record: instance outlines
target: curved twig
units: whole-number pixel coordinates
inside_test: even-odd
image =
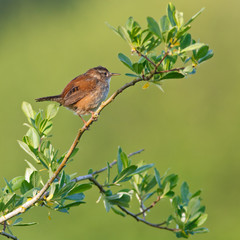
[[[125,208],[119,205],[116,206],[123,211],[123,212],[132,217],[139,222],[141,222],[147,225],[155,228],[167,230],[173,232],[177,232],[181,231],[181,229],[165,227],[161,225],[166,224],[166,222],[165,222],[158,224],[153,223],[146,221],[146,220],[139,217],[138,218],[138,214],[135,214],[131,212]],[[106,191],[105,190],[103,186],[93,177],[89,179],[100,191],[101,193],[105,194]]]
[[[19,240],[18,239],[17,237],[5,232],[6,231],[0,231],[0,235],[1,235],[8,238],[15,240]]]

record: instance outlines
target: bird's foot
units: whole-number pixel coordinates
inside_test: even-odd
[[[99,115],[97,115],[99,114],[95,112],[91,112],[92,117],[93,121],[97,121]]]

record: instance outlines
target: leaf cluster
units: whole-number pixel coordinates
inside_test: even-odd
[[[137,62],[134,57],[133,61],[127,56],[122,53],[118,54],[119,59],[131,72],[126,74],[127,76],[134,77],[139,77],[144,79],[148,76],[154,73],[149,82],[159,86],[162,80],[183,78],[190,74],[194,74],[198,65],[213,57],[213,51],[209,49],[208,45],[195,40],[189,32],[191,28],[191,23],[201,14],[204,9],[202,9],[186,22],[184,20],[182,12],[178,11],[172,3],[169,3],[167,9],[167,14],[162,17],[158,21],[151,17],[147,17],[147,27],[143,28],[131,17],[129,18],[124,26],[119,26],[116,28],[108,24],[108,25],[112,30],[129,44],[132,53],[138,56]],[[145,88],[150,84],[146,84],[144,88]]]
[[[119,206],[129,208],[134,196],[138,202],[140,212],[134,215],[137,216],[143,215],[145,219],[150,213],[150,209],[152,209],[158,201],[168,201],[170,206],[172,207],[172,214],[169,215],[161,225],[171,226],[178,230],[176,232],[177,237],[181,237],[188,238],[191,234],[208,232],[208,229],[199,227],[207,220],[207,214],[205,214],[205,207],[201,205],[200,190],[191,195],[188,184],[186,182],[182,182],[180,194],[176,194],[175,189],[179,183],[178,175],[174,174],[169,174],[166,171],[161,177],[158,170],[154,168],[154,164],[148,164],[144,165],[143,163],[133,164],[131,158],[128,158],[127,154],[123,152],[119,146],[117,158],[117,173],[112,179],[111,176],[112,169],[108,166],[107,176],[103,187],[108,188],[102,195],[105,208],[108,213],[111,209],[115,213],[119,215],[125,216],[126,214],[115,206]],[[118,191],[112,191],[117,187],[121,189]]]
[[[26,160],[27,166],[24,176],[18,176],[8,181],[5,178],[6,186],[0,189],[0,211],[1,215],[7,214],[35,196],[44,185],[44,180],[50,178],[55,172],[62,160],[65,154],[58,156],[58,150],[55,150],[50,140],[51,136],[50,133],[53,125],[52,120],[57,115],[58,107],[54,104],[48,105],[46,111],[40,110],[37,113],[28,102],[23,102],[22,109],[27,118],[28,122],[24,124],[28,129],[22,140],[18,142],[20,146],[31,158],[34,162]],[[71,181],[75,174],[69,175],[62,171],[60,175],[55,180],[51,185],[50,191],[45,194],[40,201],[36,203],[36,206],[44,206],[51,209],[63,212],[67,212],[72,207],[77,206],[83,203],[84,196],[83,192],[91,188],[92,187],[91,183],[80,184]],[[34,223],[22,223],[22,218],[17,218],[15,222],[9,221],[7,226],[24,226],[31,225]],[[78,149],[75,149],[71,156],[71,158],[76,154]]]

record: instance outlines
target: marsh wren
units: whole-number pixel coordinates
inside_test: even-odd
[[[100,66],[93,68],[89,69],[86,73],[78,76],[69,82],[62,92],[61,94],[57,95],[44,97],[35,99],[37,102],[46,101],[54,101],[59,103],[59,104],[72,110],[83,120],[84,124],[86,124],[86,122],[81,115],[85,115],[92,114],[93,117],[94,112],[106,98],[108,94],[109,90],[110,82],[112,76],[121,75],[117,73],[110,73],[105,67]]]

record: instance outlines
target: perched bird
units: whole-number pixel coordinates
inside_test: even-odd
[[[54,101],[74,111],[83,121],[86,125],[86,122],[81,115],[85,115],[92,114],[93,117],[94,112],[106,98],[108,94],[109,90],[110,82],[112,76],[121,75],[117,73],[110,73],[105,67],[100,66],[93,68],[89,69],[86,73],[78,76],[69,82],[60,95],[57,95],[39,98],[36,99],[37,102],[48,101]]]

